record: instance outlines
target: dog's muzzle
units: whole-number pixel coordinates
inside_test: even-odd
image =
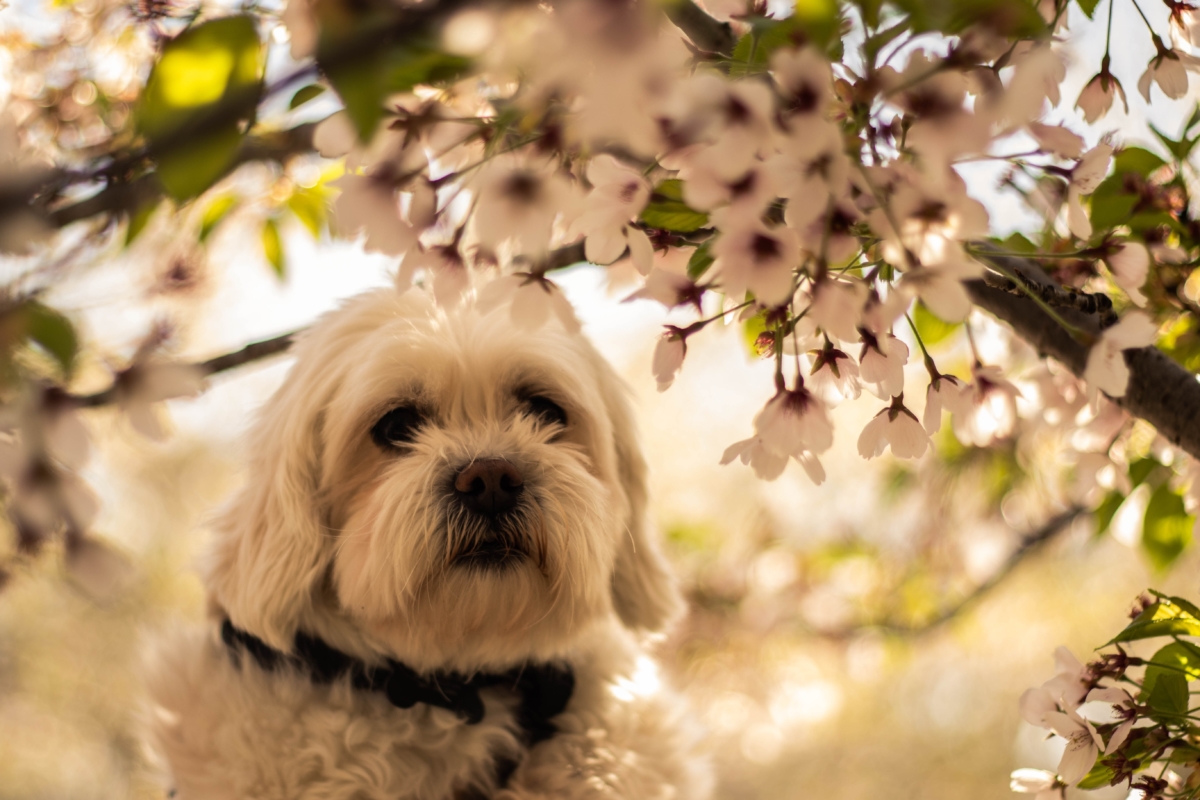
[[[526,539],[521,529],[524,522],[519,506],[525,490],[523,476],[514,464],[502,458],[473,460],[457,474],[453,482],[452,501],[463,512],[462,516],[467,533],[453,559],[455,563],[486,568],[505,567],[522,561],[528,554]]]

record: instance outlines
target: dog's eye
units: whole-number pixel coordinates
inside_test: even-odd
[[[380,418],[371,429],[371,436],[378,445],[385,448],[392,448],[412,441],[424,420],[420,411],[410,406],[400,406],[389,411]]]
[[[567,414],[558,404],[543,396],[534,396],[527,399],[526,404],[534,416],[543,424],[555,424],[566,427],[567,422]]]

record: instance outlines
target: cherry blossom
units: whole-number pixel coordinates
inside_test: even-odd
[[[817,284],[813,292],[809,309],[809,316],[826,333],[844,342],[853,342],[859,339],[859,330],[868,293],[867,289],[861,283],[836,280],[827,280]]]
[[[525,273],[517,273],[490,281],[478,292],[477,307],[482,313],[489,313],[500,306],[508,304],[510,317],[518,327],[529,330],[541,328],[553,315],[567,332],[576,333],[581,327],[570,303],[556,284],[542,276]]]
[[[724,452],[720,464],[726,465],[739,458],[742,463],[751,466],[758,478],[770,481],[777,479],[783,472],[788,462],[788,455],[779,453],[775,449],[768,447],[760,435],[731,444]]]
[[[1150,90],[1152,84],[1157,84],[1165,96],[1171,99],[1179,99],[1188,92],[1188,73],[1177,51],[1165,48],[1156,35],[1154,41],[1158,50],[1157,54],[1152,58],[1138,82],[1138,88],[1146,102],[1150,102]]]
[[[564,176],[548,164],[515,155],[495,159],[481,168],[476,184],[479,201],[473,218],[480,243],[492,251],[505,242],[513,248],[513,252],[537,258],[545,254],[550,247],[554,223],[560,216],[573,217],[576,206],[576,194]]]
[[[1101,72],[1094,76],[1085,86],[1078,97],[1075,107],[1083,112],[1085,120],[1090,124],[1094,123],[1106,114],[1112,106],[1115,97],[1119,97],[1127,114],[1129,110],[1126,96],[1120,81],[1109,72],[1109,60],[1107,55],[1102,64]]]
[[[872,393],[884,400],[903,394],[904,386],[904,366],[907,362],[909,353],[907,345],[891,334],[877,339],[860,329],[860,334],[863,342],[859,360],[862,381]]]
[[[857,399],[861,393],[861,385],[859,379],[859,367],[852,357],[828,343],[823,349],[812,351],[814,362],[805,384],[825,402],[833,405],[846,399]]]
[[[984,447],[1011,434],[1017,420],[1016,398],[1020,396],[1019,390],[1003,377],[999,367],[976,364],[972,371],[973,383],[964,389],[961,413],[954,414],[952,421],[956,437],[965,444]]]
[[[1072,785],[1078,783],[1093,767],[1103,747],[1103,741],[1091,723],[1073,711],[1063,712],[1052,712],[1046,715],[1047,726],[1057,734],[1067,740],[1066,748],[1058,767],[1058,773],[1065,784]]]
[[[1157,327],[1149,317],[1140,312],[1132,312],[1122,317],[1118,323],[1103,331],[1089,352],[1083,378],[1091,386],[1114,398],[1124,397],[1128,383],[1129,373],[1123,354],[1125,350],[1151,346],[1157,338]]]
[[[663,392],[671,386],[683,363],[686,352],[686,338],[676,329],[670,329],[659,338],[655,347],[652,360],[652,371],[656,379],[658,391]]]
[[[1045,770],[1026,768],[1022,768],[1012,771],[1010,778],[1010,788],[1013,792],[1031,794],[1036,794],[1035,800],[1061,800],[1063,786],[1059,784],[1056,773]]]
[[[736,297],[749,290],[765,305],[779,305],[790,299],[794,290],[792,273],[799,261],[799,245],[793,232],[785,227],[769,228],[758,221],[750,221],[736,227],[722,231],[712,246],[712,253],[715,259],[713,267],[727,293]]]
[[[1113,149],[1110,144],[1101,143],[1084,154],[1072,171],[1068,191],[1068,227],[1072,234],[1081,239],[1089,239],[1092,233],[1092,225],[1082,205],[1082,195],[1089,194],[1094,191],[1107,173],[1111,160]]]
[[[1134,241],[1129,241],[1121,244],[1104,259],[1112,271],[1114,280],[1129,296],[1136,305],[1145,307],[1146,299],[1139,289],[1145,284],[1150,264],[1150,255],[1144,244]]]
[[[1082,137],[1062,125],[1051,126],[1038,122],[1030,122],[1027,127],[1029,131],[1040,147],[1049,151],[1062,158],[1078,159],[1082,154],[1085,142]]]
[[[757,433],[776,451],[799,458],[799,454],[808,451],[818,454],[830,449],[833,439],[833,429],[824,404],[806,389],[801,387],[794,390],[780,390],[756,416],[754,424]]]
[[[967,389],[958,378],[948,375],[939,375],[930,382],[926,395],[926,403],[923,415],[923,425],[931,436],[941,429],[943,408],[954,414],[964,413],[967,409],[965,405]]]
[[[608,154],[601,154],[590,161],[587,168],[587,177],[593,187],[583,202],[583,211],[574,223],[573,230],[585,236],[585,254],[590,263],[609,264],[621,257],[628,247],[634,263],[642,274],[649,273],[653,256],[652,245],[644,232],[628,224],[645,207],[650,195],[650,184],[639,172],[624,165]]]
[[[898,396],[889,407],[882,410],[865,426],[858,440],[858,451],[863,458],[870,459],[880,455],[890,445],[894,456],[901,458],[920,458],[931,445],[929,436],[913,413],[903,405],[902,397]]]
[[[161,440],[165,435],[165,431],[158,419],[153,408],[155,404],[169,399],[194,396],[204,389],[204,372],[194,365],[158,361],[136,356],[134,362],[126,369],[117,375],[114,388],[118,404],[136,430],[151,440]]]
[[[334,203],[334,212],[340,229],[346,233],[365,232],[364,247],[369,251],[375,251],[394,256],[403,254],[416,245],[418,236],[408,223],[401,218],[399,197],[393,185],[385,177],[347,174],[329,184],[342,190]]]

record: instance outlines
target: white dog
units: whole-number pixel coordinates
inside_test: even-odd
[[[703,798],[711,782],[680,702],[658,687],[653,664],[638,649],[646,634],[663,629],[679,608],[678,594],[646,529],[645,470],[622,385],[587,341],[551,323],[532,333],[514,326],[506,311],[436,311],[421,292],[382,290],[359,296],[323,319],[297,343],[291,375],[264,408],[253,438],[248,483],[222,517],[209,578],[213,624],[205,633],[185,634],[163,646],[151,678],[153,737],[180,798],[610,798]]]

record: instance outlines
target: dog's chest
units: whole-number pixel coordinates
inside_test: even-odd
[[[196,640],[189,656],[176,647],[150,683],[156,706],[153,725],[180,797],[184,800],[203,798],[374,798],[436,800],[471,796],[494,786],[497,774],[523,751],[514,714],[515,699],[500,689],[483,691],[486,714],[478,724],[466,724],[451,712],[421,704],[407,710],[394,707],[381,694],[354,690],[345,681],[321,686],[292,671],[267,673],[250,665],[235,667],[224,650],[210,641]]]

